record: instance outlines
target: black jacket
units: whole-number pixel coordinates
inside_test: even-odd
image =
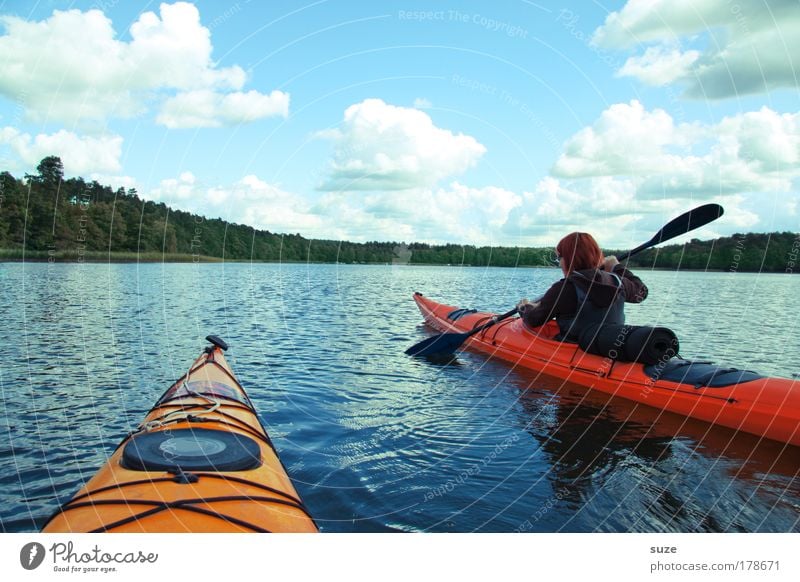
[[[562,279],[551,286],[541,299],[537,307],[527,307],[521,314],[526,324],[532,327],[537,327],[552,319],[574,317],[580,308],[575,286],[579,286],[586,294],[587,299],[595,308],[610,308],[614,303],[619,293],[623,293],[625,303],[641,303],[647,296],[648,290],[645,284],[630,271],[617,264],[612,272],[619,280],[609,272],[602,270],[584,270],[573,273],[568,278]]]

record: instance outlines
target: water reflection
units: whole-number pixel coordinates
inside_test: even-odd
[[[527,415],[526,429],[549,458],[547,477],[560,502],[580,509],[563,522],[557,531],[586,531],[579,514],[597,515],[607,513],[602,519],[594,519],[590,531],[651,531],[654,523],[669,531],[798,531],[798,516],[796,501],[800,495],[800,452],[798,448],[686,418],[525,371],[518,371],[520,395],[519,401]]]

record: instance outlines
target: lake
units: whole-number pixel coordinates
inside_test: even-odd
[[[800,531],[800,450],[538,378],[535,374],[467,350],[446,366],[407,357],[403,350],[430,334],[411,297],[414,290],[450,304],[506,312],[522,297],[535,298],[561,275],[557,269],[274,264],[86,264],[0,263],[0,310],[5,338],[0,365],[0,525],[5,532],[34,531],[104,463],[126,432],[134,428],[168,385],[185,372],[213,332],[230,343],[228,359],[251,397],[298,490],[323,532],[425,531],[430,532],[709,532]],[[651,291],[645,303],[626,307],[628,323],[667,325],[680,337],[682,356],[703,358],[777,376],[796,377],[800,369],[800,329],[797,305],[800,278],[778,274],[639,271]]]

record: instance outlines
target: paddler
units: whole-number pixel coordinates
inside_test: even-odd
[[[559,325],[560,333],[557,339],[564,341],[577,342],[582,330],[592,324],[599,323],[611,325],[625,324],[624,303],[640,303],[647,297],[648,289],[644,283],[613,256],[605,257],[593,236],[587,233],[573,232],[563,237],[556,247],[556,257],[564,277],[550,287],[540,300],[533,302],[523,299],[516,306],[526,325],[537,327],[552,319]]]

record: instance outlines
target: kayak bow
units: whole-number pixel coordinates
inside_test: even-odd
[[[558,327],[553,320],[538,328],[530,328],[519,318],[512,318],[496,324],[468,337],[465,344],[476,350],[561,380],[667,411],[800,447],[800,387],[797,380],[763,377],[757,373],[677,358],[653,366],[613,360],[585,352],[576,344],[557,341]],[[490,321],[495,314],[477,312],[439,303],[416,293],[414,298],[427,324],[441,332],[466,333]]]
[[[317,527],[295,490],[268,435],[259,420],[252,403],[224,358],[225,342],[215,336],[207,336],[211,343],[193,364],[188,373],[172,385],[155,404],[138,428],[125,438],[99,472],[44,525],[42,532],[315,532]]]

